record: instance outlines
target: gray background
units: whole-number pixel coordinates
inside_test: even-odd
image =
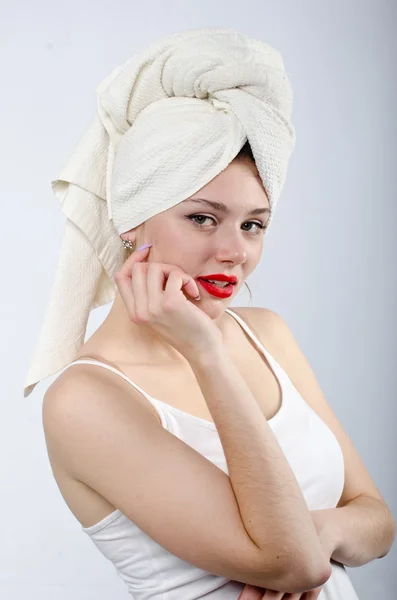
[[[253,292],[253,306],[265,306],[281,314],[290,326],[314,370],[325,395],[361,455],[373,479],[396,516],[397,512],[395,427],[396,421],[396,260],[396,70],[396,3],[379,0],[366,1],[224,0],[128,2],[124,0],[52,2],[48,1],[3,3],[0,9],[0,63],[2,78],[0,101],[1,150],[2,262],[2,417],[0,421],[0,492],[2,517],[0,523],[0,597],[9,600],[101,600],[129,597],[122,582],[81,529],[60,496],[49,467],[41,421],[41,405],[44,392],[55,376],[38,385],[26,401],[22,394],[30,359],[37,341],[53,281],[64,221],[50,186],[93,117],[96,106],[94,88],[116,66],[158,38],[184,29],[211,26],[234,28],[272,44],[282,53],[294,90],[294,122],[297,132],[297,143],[275,219],[268,234],[262,261],[248,282]],[[395,545],[387,557],[348,571],[360,600],[392,600],[397,594]],[[109,305],[91,313],[87,335],[91,334],[107,315]],[[249,305],[249,294],[243,291],[233,306]]]

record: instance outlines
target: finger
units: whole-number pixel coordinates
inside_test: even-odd
[[[164,263],[154,263],[146,262],[149,247],[140,251],[136,251],[127,259],[119,272],[114,277],[122,298],[126,305],[129,316],[134,321],[137,319],[144,322],[148,319],[150,309],[148,305],[149,299],[149,284],[145,276],[150,268],[154,268],[161,269],[162,272],[150,279],[151,289],[159,289],[163,290],[164,277],[166,281],[171,270],[178,270],[182,275],[182,283],[179,288],[183,288],[189,295],[195,299],[199,296],[199,288],[193,277],[187,274],[177,266]],[[153,300],[155,312],[158,308],[159,300]]]
[[[126,278],[130,279],[132,274],[133,264],[145,262],[149,253],[150,247],[142,250],[135,251],[127,258],[119,272],[115,274],[114,278],[117,284]],[[164,275],[168,276],[171,270],[178,269],[184,274],[183,286],[188,294],[195,298],[199,295],[199,288],[193,277],[185,273],[176,265],[171,265],[164,263],[155,263],[161,265],[162,265]]]
[[[181,269],[179,267],[173,266],[173,268],[169,269],[167,275],[169,276],[172,272],[180,274],[180,279],[173,278],[172,283],[169,287],[168,283],[168,279],[165,289],[166,295],[165,297],[168,301],[169,296],[173,296],[177,290],[176,287],[179,281],[179,290],[185,290],[192,298],[196,299],[199,295],[199,290],[198,285],[195,281],[193,277],[187,274]]]
[[[306,592],[305,592],[302,597],[302,600],[317,600],[320,594],[323,587],[324,586],[322,586]]]
[[[183,277],[183,280],[182,287],[193,299],[198,300],[200,299],[200,291],[198,287],[198,285],[195,281],[193,277],[190,276],[185,274],[185,277]],[[187,280],[186,283],[184,283],[184,282],[186,276]]]
[[[164,294],[164,289],[167,283],[167,280],[164,274],[162,265],[158,263],[148,263],[147,274],[148,313],[154,315],[159,314],[162,305]]]
[[[242,592],[238,598],[238,600],[262,600],[263,596],[264,589],[259,587],[250,585],[251,584],[246,584]]]
[[[136,250],[133,252],[131,254],[124,263],[119,271],[115,274],[114,278],[116,279],[122,278],[125,276],[130,276],[132,269],[133,265],[138,262],[144,262],[147,258],[149,254],[151,247],[140,250]]]
[[[133,311],[131,315],[134,320],[139,323],[144,323],[148,321],[149,317],[148,295],[147,272],[147,268],[143,265],[139,263],[135,263],[132,267],[131,279],[129,283],[131,292],[130,293],[130,298],[132,298],[134,305]]]
[[[181,274],[182,278],[182,282],[181,287],[188,294],[195,299],[199,296],[200,291],[198,285],[193,277],[185,272],[182,268],[177,265],[173,264],[165,263],[154,263],[162,268],[163,273],[166,280],[167,281],[169,274],[173,271],[177,271]]]
[[[146,248],[132,253],[125,262],[120,270],[114,276],[114,280],[117,286],[130,318],[135,319],[135,302],[132,290],[132,266],[138,262],[143,262],[147,257],[150,248]]]
[[[131,274],[126,273],[119,278],[119,287],[120,293],[126,305],[129,316],[133,322],[143,323],[148,322],[150,318],[150,314],[157,314],[163,301],[167,302],[171,299],[175,298],[175,294],[181,291],[182,286],[192,281],[191,277],[182,271],[179,267],[171,265],[159,263],[142,263],[138,262],[133,264]],[[190,289],[196,294],[197,284],[195,284],[196,290],[191,285]],[[165,290],[163,295],[164,279],[166,279],[165,286]]]
[[[190,281],[190,276],[183,272],[179,267],[160,263],[149,263],[147,270],[147,284],[148,304],[147,308],[149,316],[151,314],[158,315],[164,302],[174,301],[177,296],[182,292],[185,281]],[[196,295],[195,288],[190,288],[192,294]],[[165,269],[166,274],[163,273]]]
[[[189,276],[178,270],[172,270],[169,275],[166,283],[164,295],[164,304],[169,305],[177,297],[178,293],[183,293],[183,286],[187,287],[188,279]],[[195,291],[194,293],[197,295]]]
[[[160,263],[155,263],[156,267],[161,268],[166,281],[165,284],[165,300],[168,301],[169,297],[173,297],[176,291],[180,290],[185,291],[192,297],[195,299],[199,296],[199,288],[193,277],[187,274],[179,267],[175,265]],[[175,280],[173,275],[173,282],[170,287],[168,284],[169,277],[171,273],[179,273],[180,279]],[[177,288],[178,284],[180,288]]]
[[[119,272],[115,275],[114,279],[118,288],[121,297],[127,309],[128,316],[134,320],[135,320],[135,302],[132,289],[132,277],[131,273],[127,273],[129,274]]]

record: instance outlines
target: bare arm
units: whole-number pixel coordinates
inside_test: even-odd
[[[274,547],[269,544],[260,550],[250,537],[243,523],[230,477],[201,454],[162,427],[147,401],[139,392],[123,382],[114,374],[94,365],[77,365],[59,376],[47,390],[43,403],[43,424],[50,462],[59,465],[74,479],[87,485],[116,507],[143,531],[164,548],[183,560],[211,573],[233,580],[269,589],[302,592],[317,586],[319,580],[306,570],[302,570],[300,561],[291,564],[292,555],[289,549],[289,531],[284,538],[276,538]],[[272,528],[269,522],[269,536]]]
[[[382,558],[387,555],[391,548],[395,537],[396,525],[392,514],[386,505],[377,498],[364,495],[351,500],[344,506],[316,511],[316,518],[320,517],[326,536],[331,540],[330,553],[330,559],[350,567],[362,566],[375,559]]]
[[[301,571],[314,588],[324,583],[330,577],[331,567],[321,545],[307,505],[291,468],[260,408],[224,347],[204,356],[200,355],[188,359],[196,377],[217,427],[227,461],[230,478],[245,528],[250,538],[266,557],[273,548],[281,556],[289,556],[292,579]]]

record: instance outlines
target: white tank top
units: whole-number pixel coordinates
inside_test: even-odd
[[[126,584],[129,592],[134,600],[195,600],[203,597],[207,600],[236,600],[242,591],[244,584],[202,570],[172,554],[148,536],[118,509],[90,527],[80,527],[91,539],[102,554],[113,564],[118,575]],[[235,318],[265,357],[279,382],[282,393],[282,404],[276,415],[268,421],[288,461],[301,489],[309,509],[314,510],[336,507],[342,493],[344,484],[344,464],[342,450],[335,436],[329,428],[302,398],[283,369],[263,346],[242,318],[229,309],[225,311]],[[79,359],[66,366],[64,370],[75,364],[93,364],[112,370],[145,396],[158,412],[163,427],[200,453],[228,475],[228,469],[222,445],[214,423],[189,414],[152,397],[124,374],[111,366],[93,359]],[[319,600],[359,600],[343,565],[332,561],[332,574],[320,593]]]

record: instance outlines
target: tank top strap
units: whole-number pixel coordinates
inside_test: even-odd
[[[268,361],[280,384],[282,387],[282,383],[280,380],[288,379],[288,377],[284,370],[281,366],[273,357],[269,352],[263,345],[258,338],[254,333],[245,320],[243,320],[240,316],[230,309],[225,309],[225,311],[232,316],[238,322],[254,343],[258,350],[265,356]]]
[[[166,418],[163,412],[159,406],[155,398],[151,396],[126,375],[121,371],[112,366],[93,358],[85,359],[78,359],[70,363],[64,368],[62,372],[68,368],[76,364],[91,364],[108,369],[109,370],[118,375],[127,382],[144,396],[156,410],[159,415],[163,427],[167,428],[167,423]]]

